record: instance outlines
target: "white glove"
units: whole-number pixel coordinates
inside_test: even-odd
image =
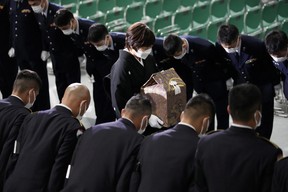
[[[275,84],[274,88],[276,96],[280,94],[280,91],[282,87],[280,83],[276,85]]]
[[[14,56],[15,58],[15,49],[13,47],[9,49],[8,53],[9,57],[13,58]]]
[[[47,51],[43,50],[41,53],[41,57],[42,61],[46,61],[50,56],[50,53]]]
[[[226,81],[226,86],[228,91],[230,91],[233,87],[233,79],[231,78],[227,80]]]
[[[158,117],[152,114],[149,119],[149,125],[152,127],[161,129],[159,128],[163,127],[164,122]]]

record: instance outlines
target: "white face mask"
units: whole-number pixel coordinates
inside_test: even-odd
[[[84,114],[80,114],[82,113],[82,110],[83,100],[80,105],[78,114],[76,118],[80,121],[81,119],[82,121],[82,118],[87,109],[86,103],[85,106],[83,113]]]
[[[107,43],[106,45],[106,39],[107,39],[105,36],[105,40],[104,45],[98,46],[95,45],[95,48],[99,51],[105,51],[108,47]]]
[[[238,38],[237,42],[236,47],[232,48],[225,48],[223,47],[226,52],[229,53],[233,53],[237,52],[240,53],[240,42],[238,41],[240,41]]]
[[[139,50],[136,52],[135,50],[136,53],[135,54],[136,56],[145,60],[151,52],[152,50],[152,48],[150,48],[144,51],[140,50]]]
[[[66,35],[71,35],[74,31],[74,30],[70,28],[71,29],[62,30],[63,34]]]
[[[182,46],[182,51],[181,55],[177,56],[174,56],[175,59],[182,59],[185,55],[187,53],[187,49],[186,51]]]
[[[29,101],[28,102],[25,106],[25,108],[29,109],[33,106],[35,101],[36,101],[36,98],[35,91],[33,91],[33,98],[34,96],[32,103],[30,100],[30,92],[29,95]]]
[[[208,118],[207,123],[205,128],[204,125],[204,119],[203,119],[201,131],[200,130],[199,137],[200,137],[205,135],[208,129],[210,124],[210,120]]]
[[[254,118],[256,126],[255,128],[259,127],[260,125],[261,127],[262,115],[260,111],[257,111],[255,112],[254,114]],[[256,114],[258,112],[259,114],[259,119],[257,123]]]
[[[281,57],[276,57],[271,55],[272,59],[276,62],[278,63],[281,62],[285,62],[283,61],[287,60],[287,56]]]
[[[145,132],[147,125],[148,127],[148,121],[149,123],[147,116],[144,116],[142,119],[140,129],[138,131],[139,134],[143,134]]]
[[[36,6],[31,6],[32,9],[34,13],[42,13],[44,10],[45,9],[40,6],[42,5],[38,5]]]

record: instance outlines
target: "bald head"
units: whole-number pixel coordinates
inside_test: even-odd
[[[80,114],[83,115],[88,108],[90,103],[90,92],[88,88],[84,85],[79,83],[73,83],[66,88],[64,95],[62,99],[62,103],[72,109],[73,116],[75,117],[78,115],[79,111],[84,113]]]

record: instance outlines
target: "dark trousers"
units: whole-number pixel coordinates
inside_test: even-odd
[[[50,109],[50,104],[49,87],[47,69],[47,62],[42,61],[40,57],[38,58],[40,59],[30,60],[24,60],[26,59],[17,58],[17,63],[21,70],[28,69],[34,71],[38,74],[42,81],[42,86],[40,89],[39,94],[31,110],[34,111],[38,111],[43,110]]]
[[[13,84],[18,72],[18,67],[16,62],[14,58],[9,58],[8,54],[8,50],[6,53],[0,53],[0,90],[3,97],[4,98],[5,98],[11,95],[13,88]]]
[[[114,121],[116,119],[114,109],[113,111],[111,100],[107,94],[104,90],[104,88],[103,81],[99,80],[95,80],[97,81],[93,83],[93,95],[95,111],[96,116],[97,116],[95,125],[96,124],[97,124]]]
[[[55,71],[55,68],[54,71],[56,84],[57,92],[59,100],[60,102],[64,94],[65,90],[70,84],[75,83],[79,83],[81,82],[81,78],[80,65],[79,68],[78,68],[73,71],[62,72],[60,71]]]

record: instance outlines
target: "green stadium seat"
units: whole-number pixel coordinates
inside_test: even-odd
[[[242,15],[244,14],[246,7],[245,9],[246,3],[245,5],[245,0],[229,0],[228,5],[228,10],[229,16],[235,17],[234,16]]]
[[[69,6],[67,5],[73,4],[74,5],[79,3],[79,1],[77,0],[61,0],[61,5],[65,6]]]
[[[98,11],[100,11],[104,13],[105,13],[109,10],[112,10],[115,6],[115,0],[98,0]]]
[[[215,41],[216,43],[217,37],[218,28],[223,24],[225,24],[221,21],[217,22],[210,22],[208,25],[206,31],[207,29],[207,39],[212,42],[214,43]]]
[[[111,10],[107,11],[106,18],[106,22],[109,22],[114,21],[120,19],[124,19],[124,8],[120,7],[116,7]]]
[[[94,17],[90,18],[97,23],[100,23],[104,24],[105,22],[105,16],[106,18],[105,14],[104,14],[101,12],[97,12],[97,13]]]
[[[61,0],[50,0],[51,3],[54,3],[58,5],[61,5]]]
[[[187,6],[193,7],[197,5],[198,0],[180,0],[180,5],[184,7],[189,7]]]
[[[278,4],[274,3],[276,4],[265,4],[262,8],[262,26],[264,31],[268,31],[272,29],[278,28],[279,24],[277,16],[277,12]]]
[[[171,26],[172,24],[172,15],[173,14],[165,12],[167,13],[164,13],[160,15],[156,16],[155,20],[154,21],[154,32],[158,37],[159,35],[158,30],[159,30],[168,26]]]
[[[143,17],[143,13],[144,3],[142,2],[137,2],[139,3],[134,3],[130,5],[128,5],[126,10],[125,13],[125,18],[127,23],[132,24],[136,22],[141,21],[142,17]]]
[[[92,21],[95,17],[96,19],[97,11],[97,4],[96,0],[86,0],[88,1],[84,1],[80,2],[78,12],[79,17],[83,18],[92,19]]]
[[[288,20],[284,20],[281,25],[281,30],[283,30],[287,35],[288,31]]]
[[[129,5],[133,4],[134,1],[132,0],[116,0],[115,2],[115,6],[118,7],[123,7],[124,8],[128,6]]]
[[[205,26],[202,27],[197,29],[193,29],[189,30],[188,35],[201,37],[205,39],[207,39],[207,31]]]
[[[253,36],[261,36],[262,32],[261,21],[261,11],[260,9],[257,9],[246,12],[246,13],[244,17],[244,30],[245,34],[246,34]]]
[[[144,16],[141,21],[142,22],[146,24],[151,30],[154,30],[154,23],[155,19],[148,16]]]
[[[156,18],[156,16],[160,14],[162,10],[162,1],[160,0],[147,0],[144,6],[144,15],[147,16],[151,17],[152,18]]]
[[[178,26],[180,29],[182,34],[183,33],[188,32],[189,28],[191,28],[192,14],[192,7],[184,7],[180,9],[175,12],[174,17],[173,24]]]
[[[281,22],[288,19],[288,1],[284,0],[286,1],[282,0],[284,1],[279,1],[278,4],[278,20]]]
[[[163,1],[162,4],[162,11],[166,11],[168,12],[175,13],[175,11],[179,8],[180,4],[179,0],[161,0]]]
[[[63,7],[64,8],[72,12],[72,13],[77,15],[78,9],[78,8],[77,4],[71,3],[72,4],[68,4],[62,5]]]
[[[192,14],[192,28],[196,30],[196,29],[201,28],[202,28],[207,25],[209,21],[210,11],[210,6],[207,4],[202,4],[204,5],[194,7]]]
[[[229,16],[227,20],[228,25],[229,24],[232,24],[236,26],[238,28],[239,32],[240,33],[244,33],[244,15],[236,15],[232,16]]]
[[[212,22],[216,22],[225,21],[228,15],[227,7],[228,5],[228,0],[214,0],[211,2],[210,9],[210,19]]]
[[[249,11],[257,10],[261,8],[261,0],[246,0],[246,10]]]
[[[197,6],[206,5],[210,4],[211,0],[198,0],[197,5],[199,5]]]

